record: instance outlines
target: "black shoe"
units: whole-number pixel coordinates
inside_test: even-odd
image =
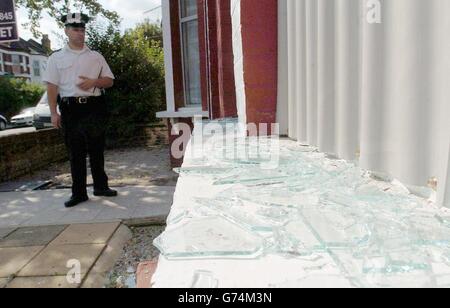
[[[94,196],[112,197],[116,197],[118,194],[118,192],[114,190],[110,189],[105,189],[107,190],[94,190]]]
[[[65,207],[67,208],[71,208],[76,206],[80,204],[81,203],[85,202],[89,200],[89,197],[87,196],[79,197],[73,196],[66,202],[65,203]]]

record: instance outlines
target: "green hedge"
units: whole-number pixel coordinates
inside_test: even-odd
[[[29,83],[21,79],[2,76],[0,79],[0,114],[9,118],[19,113],[24,109],[28,107],[35,107],[45,90],[43,86],[38,84]]]
[[[94,24],[88,31],[88,46],[92,49],[98,51],[104,56],[116,78],[113,88],[107,90],[106,94],[111,117],[107,131],[107,143],[111,146],[118,140],[132,139],[143,126],[157,122],[155,113],[165,109],[165,93],[164,60],[162,42],[162,31],[160,26],[146,22],[133,29],[121,34],[119,30],[111,26],[106,29]]]

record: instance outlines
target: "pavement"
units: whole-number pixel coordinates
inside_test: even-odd
[[[3,131],[0,131],[0,137],[4,137],[7,136],[20,134],[24,133],[28,133],[36,131],[37,130],[33,127],[27,127],[25,128],[10,128]]]
[[[99,224],[79,224],[0,229],[0,288],[99,288],[103,287],[109,271],[113,268],[115,261],[120,255],[125,244],[132,236],[130,230],[119,221]]]
[[[164,223],[171,208],[177,177],[171,170],[166,147],[142,148],[106,151],[106,166],[111,179],[110,185],[119,192],[119,196],[115,198],[94,197],[92,188],[87,189],[91,200],[74,208],[66,209],[63,204],[71,196],[70,184],[71,184],[69,163],[58,164],[23,178],[0,185],[0,288],[33,287],[104,287],[105,278],[121,255],[127,240],[131,238],[131,233],[126,226],[141,226]],[[80,270],[80,283],[72,283],[66,277],[70,270],[67,266],[70,260],[79,260]],[[33,190],[37,183],[42,183],[48,181],[60,184],[53,189],[43,190]],[[34,130],[34,128],[8,130],[0,133],[0,137],[4,135],[21,133]],[[88,183],[92,183],[92,179],[88,178]]]
[[[135,225],[155,223],[164,223],[171,207],[175,186],[131,186],[118,188],[119,196],[115,198],[105,198],[91,197],[90,201],[70,209],[64,208],[63,203],[71,194],[71,190],[61,190],[10,192],[0,193],[0,288],[100,288],[104,286],[107,275],[114,265],[127,241],[131,238],[131,231],[124,225]],[[73,272],[79,269],[79,273]]]
[[[91,197],[89,201],[71,209],[64,208],[63,204],[71,195],[71,190],[59,190],[16,192],[8,192],[0,193],[0,229],[36,226],[65,225],[80,223],[101,223],[115,221],[135,222],[158,219],[164,222],[170,210],[175,189],[175,186],[132,186],[118,188],[119,196],[115,198],[103,198],[93,197],[92,190],[88,191]]]

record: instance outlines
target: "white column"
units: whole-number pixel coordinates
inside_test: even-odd
[[[418,186],[425,186],[431,177],[440,177],[440,186],[438,194],[445,200],[445,186],[448,170],[448,142],[450,110],[449,103],[450,91],[449,74],[450,68],[448,34],[450,30],[447,14],[450,8],[450,2],[446,0],[392,0],[382,2],[382,24],[364,23],[364,47],[363,90],[361,128],[362,166],[368,169],[387,172],[407,184]]]
[[[166,93],[166,97],[167,111],[171,112],[175,112],[175,99],[174,90],[173,67],[171,31],[170,8],[170,4],[169,0],[162,0],[162,12],[163,34],[164,52],[165,74]]]
[[[306,143],[308,138],[307,137],[307,104],[306,81],[306,29],[305,0],[296,0],[295,18],[296,22],[295,27],[296,31],[296,77],[297,121],[297,140],[300,142]]]
[[[335,142],[335,33],[334,29],[335,23],[335,14],[334,10],[335,4],[334,0],[317,0],[318,6],[318,96],[317,100],[318,104],[318,122],[320,123],[318,131],[318,146],[321,152],[336,153]]]
[[[363,1],[363,11],[364,13],[362,21],[363,35],[362,52],[361,101],[361,125],[360,129],[361,139],[361,157],[360,162],[362,167],[374,171],[381,172],[385,171],[389,168],[383,159],[381,149],[384,149],[384,138],[380,138],[386,134],[385,122],[386,112],[383,103],[384,95],[387,81],[386,76],[387,72],[384,69],[389,52],[389,49],[384,39],[384,35],[388,31],[388,25],[386,19],[386,14],[387,10],[385,5],[381,6],[381,11],[382,23],[369,23],[367,19],[368,10],[366,6],[367,1]]]
[[[306,14],[306,69],[306,82],[307,104],[307,141],[312,145],[317,145],[318,120],[317,115],[317,0],[306,0],[305,6]]]
[[[277,117],[277,122],[280,126],[280,135],[288,136],[289,128],[289,97],[288,93],[289,89],[288,66],[288,43],[287,6],[287,0],[282,0],[278,2],[278,82]]]
[[[236,96],[237,110],[239,119],[239,123],[244,127],[246,126],[247,122],[246,95],[245,91],[244,76],[243,48],[242,39],[241,5],[241,0],[232,0],[231,5],[231,11],[233,43],[234,65]]]
[[[449,208],[450,208],[450,141],[449,139],[448,154],[446,160],[443,165],[442,171],[439,177],[438,178],[438,198],[437,200],[439,205]]]
[[[289,126],[289,137],[293,139],[297,139],[297,96],[296,85],[297,87],[296,78],[296,34],[295,27],[296,23],[295,18],[296,18],[295,13],[296,4],[298,0],[287,0],[287,10],[288,8],[287,16],[288,38],[288,86]]]
[[[361,28],[360,17],[360,0],[335,0],[336,8],[336,24],[335,28],[336,42],[335,46],[336,78],[336,82],[335,86],[336,92],[336,151],[339,157],[349,160],[354,160],[359,149],[359,121],[360,117],[359,113],[360,95],[360,54],[361,50],[360,45]]]
[[[450,30],[450,20],[447,13],[450,12],[450,1],[446,0],[438,0],[434,2],[434,10],[438,13],[434,17],[437,27],[433,30],[434,40],[436,47],[433,53],[432,58],[434,62],[432,75],[436,77],[430,83],[433,87],[434,100],[440,103],[432,110],[436,117],[431,123],[431,130],[432,136],[430,139],[432,149],[432,153],[437,153],[436,158],[433,154],[430,159],[434,162],[432,170],[437,170],[432,174],[437,174],[438,180],[438,204],[450,208],[450,109],[450,41],[448,37]]]

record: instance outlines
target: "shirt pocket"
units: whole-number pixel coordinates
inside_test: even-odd
[[[74,74],[73,69],[73,63],[72,63],[69,61],[60,60],[56,62],[56,65],[59,73],[60,79],[60,83],[63,84],[67,84],[73,79],[72,76]]]
[[[90,56],[91,57],[87,57],[82,65],[80,65],[80,69],[79,70],[80,76],[84,76],[91,79],[97,79],[101,77],[102,66],[100,61],[98,57]]]

